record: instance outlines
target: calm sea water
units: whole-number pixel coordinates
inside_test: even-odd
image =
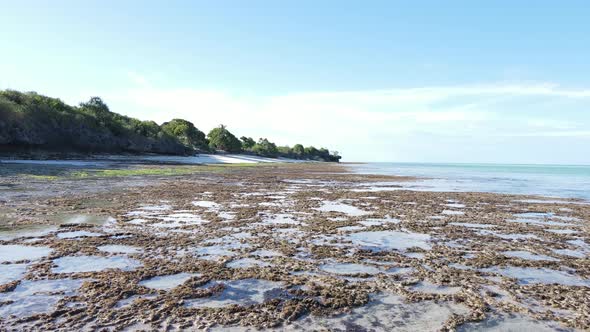
[[[409,188],[416,190],[447,191],[471,191],[516,194],[526,194],[590,200],[590,166],[546,165],[477,164],[418,163],[365,163],[351,166],[355,172],[367,174],[376,174],[414,176],[426,178],[408,185]]]

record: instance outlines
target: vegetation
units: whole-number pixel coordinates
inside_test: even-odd
[[[226,126],[220,124],[220,126],[211,130],[207,136],[209,142],[209,146],[214,149],[221,150],[227,152],[241,152],[242,148],[242,144],[230,131],[226,129]]]
[[[261,138],[257,141],[250,137],[243,136],[239,139],[223,125],[213,129],[206,136],[189,121],[182,119],[174,119],[159,126],[155,121],[143,121],[112,112],[100,97],[93,97],[77,106],[71,106],[56,98],[47,97],[33,92],[24,93],[12,90],[0,91],[0,151],[19,151],[32,149],[47,150],[57,150],[61,152],[75,151],[88,153],[99,152],[117,153],[122,152],[188,155],[197,152],[213,152],[220,151],[233,153],[242,152],[273,158],[282,157],[323,161],[339,161],[340,157],[337,152],[331,153],[325,148],[303,147],[300,143],[292,146],[279,146],[265,138]]]
[[[194,149],[198,150],[209,151],[209,143],[205,136],[205,134],[194,126],[191,122],[181,119],[173,119],[172,121],[163,123],[161,127],[162,131],[169,135],[173,136],[177,138],[185,145]]]

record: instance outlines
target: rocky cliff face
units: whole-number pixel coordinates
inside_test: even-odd
[[[156,139],[135,135],[115,136],[109,130],[79,127],[57,127],[50,124],[33,124],[29,123],[25,126],[18,123],[4,121],[0,118],[0,145],[18,147],[28,147],[37,149],[64,150],[69,150],[83,152],[110,152],[114,153],[121,152],[148,153],[172,154],[183,155],[193,152],[175,139],[167,137]]]

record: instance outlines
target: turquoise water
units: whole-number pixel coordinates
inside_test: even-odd
[[[408,163],[365,163],[351,166],[355,172],[367,174],[377,174],[411,176],[420,177],[424,179],[407,185],[409,189],[440,191],[468,191],[536,195],[565,198],[574,198],[590,200],[590,166],[576,165],[527,165],[491,164]]]

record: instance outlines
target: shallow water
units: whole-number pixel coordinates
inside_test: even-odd
[[[507,256],[519,258],[527,260],[544,261],[558,261],[558,259],[545,255],[532,253],[528,251],[505,251],[501,253]]]
[[[143,251],[143,249],[139,247],[123,245],[105,245],[97,247],[97,249],[104,252],[113,253],[117,253],[132,254],[139,253]]]
[[[71,239],[85,237],[95,237],[105,235],[103,234],[94,232],[84,231],[72,231],[68,232],[62,232],[57,234],[57,237],[61,239]]]
[[[139,282],[139,285],[158,290],[169,290],[174,288],[183,284],[188,280],[193,277],[199,277],[203,275],[196,273],[179,273],[177,274],[168,275],[153,277]]]
[[[441,163],[366,163],[348,166],[355,172],[362,174],[378,174],[422,177],[427,179],[414,182],[395,182],[390,185],[401,185],[404,189],[424,191],[492,192],[497,193],[537,195],[590,200],[590,166],[558,165],[522,165],[500,164],[463,164]]]
[[[252,258],[243,258],[241,259],[235,260],[230,262],[226,264],[227,267],[232,268],[245,268],[260,267],[264,267],[273,266],[270,263],[259,260]]]
[[[53,250],[47,247],[38,247],[18,245],[0,245],[0,262],[13,262],[25,260],[37,260],[47,256],[52,253]]]
[[[26,273],[27,269],[30,264],[0,264],[0,285],[4,284],[21,279]]]
[[[7,227],[1,226],[0,229],[0,241],[11,241],[11,240],[23,237],[38,237],[47,235],[53,232],[57,231],[58,227],[54,225],[23,225],[21,226],[11,226]]]
[[[242,279],[244,280],[222,281],[212,281],[203,286],[206,289],[218,284],[222,284],[226,287],[221,291],[209,297],[187,300],[186,307],[210,307],[214,308],[225,307],[231,305],[249,306],[250,305],[262,303],[266,300],[281,296],[283,284],[279,282],[275,282],[266,280],[254,279]]]
[[[430,235],[418,233],[393,231],[378,231],[374,232],[361,232],[348,235],[348,239],[352,241],[354,244],[374,251],[389,250],[405,250],[414,247],[418,247],[424,249],[430,249]]]
[[[487,224],[469,223],[452,222],[448,225],[467,227],[468,228],[492,228],[496,226],[492,224]]]
[[[331,264],[325,264],[318,267],[325,272],[342,275],[367,274],[376,274],[382,271],[373,266],[360,264],[350,263],[335,263]]]
[[[410,290],[415,291],[426,293],[441,294],[454,294],[460,291],[461,287],[446,286],[434,284],[430,282],[426,281],[422,281],[411,287],[410,286]]]
[[[73,296],[85,280],[81,279],[59,279],[57,280],[38,280],[34,281],[26,280],[22,281],[13,291],[5,293],[0,293],[0,302],[11,301],[11,303],[0,306],[0,316],[5,317],[12,315],[19,317],[25,317],[33,314],[50,313],[59,300],[66,296]]]
[[[323,201],[321,207],[315,209],[324,212],[338,212],[346,214],[350,216],[361,216],[366,215],[371,213],[358,208],[354,206],[340,202],[334,201]]]
[[[91,272],[102,271],[108,269],[119,269],[125,271],[130,271],[142,265],[139,261],[123,256],[113,256],[109,257],[93,256],[66,256],[55,259],[54,262],[57,266],[51,270],[55,273],[72,273]]]
[[[471,323],[467,323],[461,326],[457,330],[457,332],[479,331],[496,332],[543,332],[566,331],[570,331],[569,329],[565,329],[561,326],[554,322],[536,320],[529,317],[517,314],[514,314],[509,316],[503,316],[495,315],[481,322]]]
[[[480,271],[498,273],[505,276],[518,279],[520,284],[531,284],[535,283],[550,284],[555,283],[570,286],[590,286],[590,280],[581,278],[581,277],[562,271],[543,268],[504,267],[492,267],[484,269]]]
[[[370,302],[362,307],[355,308],[349,313],[333,317],[320,317],[309,315],[286,326],[284,330],[319,330],[342,331],[406,331],[410,332],[421,331],[438,331],[444,323],[453,313],[464,314],[468,312],[467,307],[451,303],[437,303],[429,301],[425,301],[418,303],[408,303],[400,296],[384,293],[371,296]]]

